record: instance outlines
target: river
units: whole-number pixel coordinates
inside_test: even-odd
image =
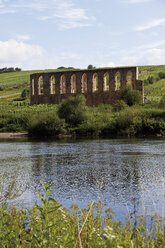
[[[12,195],[8,201],[9,203],[14,202],[19,203],[23,201],[25,206],[35,203],[37,195],[42,192],[43,188],[41,184],[41,178],[45,183],[54,184],[53,191],[53,196],[65,206],[69,207],[73,203],[77,203],[80,207],[84,207],[89,202],[100,200],[108,205],[106,207],[112,207],[116,218],[122,219],[127,213],[138,214],[146,214],[153,215],[157,212],[164,217],[165,197],[165,140],[161,139],[119,139],[83,140],[37,141],[25,139],[26,140],[0,140],[0,170],[1,180],[0,184],[1,192],[1,199],[4,197],[13,179],[16,183]],[[14,193],[21,194],[14,197]]]

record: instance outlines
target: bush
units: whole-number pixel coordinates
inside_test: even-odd
[[[144,117],[142,121],[142,134],[147,135],[155,135],[160,134],[164,136],[165,132],[165,124],[164,120],[160,119],[157,119]]]
[[[165,109],[165,95],[163,95],[159,103],[159,108],[164,109]]]
[[[158,75],[160,79],[165,79],[165,73],[161,72],[158,74]]]
[[[129,87],[127,87],[123,89],[121,93],[121,100],[125,101],[129,106],[132,106],[133,105],[142,103],[142,97],[141,93],[137,90],[133,90]]]
[[[141,113],[139,109],[135,107],[131,107],[133,108],[128,108],[118,113],[117,117],[116,118],[116,129],[118,133],[118,135],[121,135],[134,136],[140,133],[141,131],[142,122],[142,118]]]
[[[70,127],[75,127],[82,123],[83,121],[87,119],[86,106],[86,100],[84,96],[83,95],[79,95],[75,97],[71,97],[65,100],[63,100],[59,107],[58,112],[58,116],[63,119],[65,120],[65,121],[69,126]]]
[[[21,94],[21,96],[23,99],[27,99],[28,98],[30,93],[29,89],[24,89]]]
[[[126,102],[122,100],[118,100],[116,104],[114,106],[114,110],[116,111],[120,111],[128,107],[128,106]]]
[[[30,136],[43,137],[47,137],[54,136],[65,133],[65,124],[64,120],[58,119],[60,118],[56,115],[53,115],[48,113],[41,116],[32,116],[31,118],[31,122],[29,119],[29,123],[28,130]]]

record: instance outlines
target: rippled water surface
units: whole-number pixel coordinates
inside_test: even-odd
[[[0,141],[0,168],[1,180],[0,184],[2,189],[0,195],[4,197],[10,183],[14,177],[16,181],[16,192],[22,194],[13,201],[19,201],[23,200],[25,204],[35,203],[37,194],[42,191],[41,179],[48,183],[54,184],[53,193],[54,197],[66,206],[70,206],[75,201],[80,207],[84,207],[89,201],[94,201],[101,200],[111,206],[117,217],[121,217],[124,214],[130,212],[153,214],[157,212],[164,216],[165,198],[165,140],[147,139],[110,139],[108,140],[92,140],[70,141],[46,141],[42,142],[38,141]]]

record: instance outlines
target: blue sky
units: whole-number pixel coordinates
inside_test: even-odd
[[[60,66],[72,66],[76,68],[86,68],[90,63],[98,67],[105,66],[122,66],[160,64],[165,64],[165,0],[66,0],[0,0],[0,68],[4,67],[17,66],[23,69],[33,69],[56,68]]]

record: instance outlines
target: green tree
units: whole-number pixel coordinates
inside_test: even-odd
[[[121,92],[121,100],[125,101],[129,106],[132,106],[133,105],[142,103],[142,97],[141,93],[137,90],[133,90],[129,87],[124,88]]]
[[[58,116],[63,119],[64,119],[67,124],[71,127],[75,127],[82,123],[87,117],[86,112],[86,100],[84,96],[83,95],[79,95],[75,97],[71,97],[65,100],[63,100],[59,107],[58,112]]]
[[[88,65],[87,69],[93,69],[97,67],[95,67],[91,64],[89,65]]]

